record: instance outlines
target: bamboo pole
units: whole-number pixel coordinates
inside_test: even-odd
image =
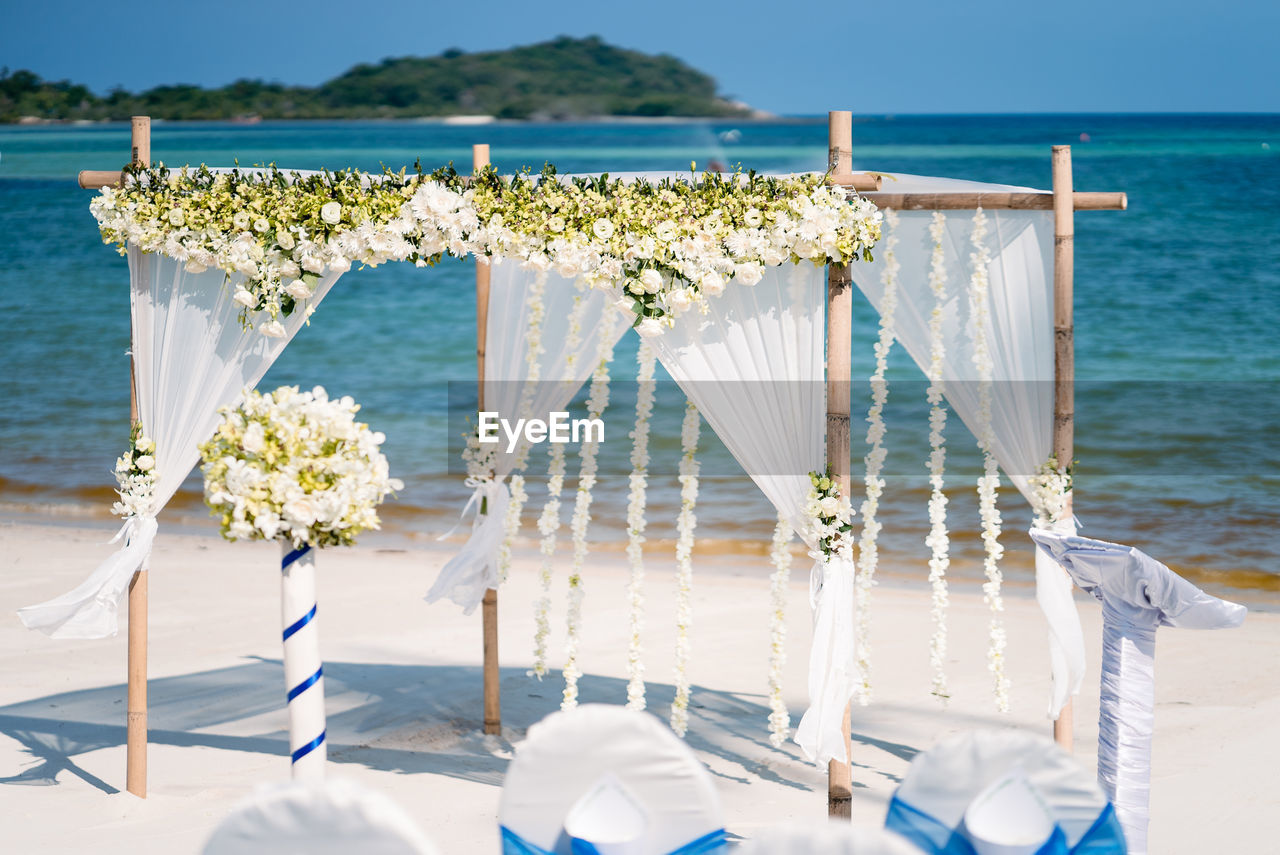
[[[142,798],[147,796],[147,733],[148,573],[149,558],[134,575],[128,590],[126,769],[126,791]],[[150,118],[136,115],[131,121],[131,159],[133,163],[150,164]],[[131,426],[139,421],[134,359],[131,355],[130,365],[131,393]],[[136,336],[131,324],[131,347]]]
[[[827,409],[826,418],[826,459],[843,496],[851,496],[850,467],[850,447],[852,280],[848,265],[828,265],[826,352]],[[830,760],[828,768],[828,816],[849,820],[851,816],[851,777],[850,708],[846,706],[842,725],[846,750],[846,761]],[[829,115],[829,170],[833,175],[842,176],[851,173],[852,113],[847,111],[831,111]]]
[[[1127,206],[1127,194],[1120,192],[1072,192],[1068,190],[1061,193],[1025,192],[975,193],[867,193],[862,195],[880,207],[901,210],[971,210],[980,207],[986,210],[1002,209],[1021,210],[1056,210],[1057,201],[1070,199],[1066,210],[1125,210]]]
[[[1074,339],[1073,320],[1074,214],[1072,165],[1070,145],[1052,147],[1052,181],[1054,205],[1054,297],[1053,301],[1055,344],[1053,451],[1062,466],[1070,465],[1073,455],[1074,419]],[[1073,703],[1069,697],[1053,726],[1053,738],[1067,752],[1073,751]],[[1069,503],[1065,513],[1070,514],[1072,509]]]
[[[501,735],[500,681],[498,651],[498,609],[497,590],[492,588],[485,591],[482,603],[483,662],[483,729],[486,734]],[[487,340],[487,318],[489,306],[490,266],[477,258],[476,274],[478,401],[478,409],[483,410],[485,406],[485,355]],[[473,166],[477,170],[490,164],[490,149],[488,144],[475,144],[473,148]]]
[[[854,173],[839,175],[827,175],[826,184],[848,187],[860,192],[867,191],[875,191],[881,189],[882,178],[879,174],[871,173]]]

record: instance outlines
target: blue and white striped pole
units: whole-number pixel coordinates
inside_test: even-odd
[[[290,541],[282,541],[282,595],[283,657],[286,683],[292,774],[293,779],[316,780],[323,778],[326,754],[325,739],[326,727],[321,659],[319,654],[315,570],[315,550],[308,545],[296,550]]]

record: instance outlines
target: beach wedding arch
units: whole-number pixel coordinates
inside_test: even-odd
[[[933,588],[933,692],[945,698],[946,570],[959,540],[947,531],[943,435],[947,407],[977,436],[986,455],[982,492],[997,697],[1003,694],[999,641],[997,467],[1031,500],[1036,469],[1053,454],[1070,461],[1070,268],[1057,257],[1068,251],[1072,210],[1124,207],[1122,194],[1073,194],[1067,149],[1055,150],[1054,191],[906,175],[852,174],[850,114],[833,112],[829,168],[812,174],[701,173],[565,176],[551,168],[506,177],[488,165],[488,146],[476,146],[477,169],[374,173],[152,166],[146,120],[135,122],[135,165],[81,184],[103,188],[90,207],[103,236],[129,258],[138,430],[120,472],[127,544],[75,592],[21,612],[27,625],[62,637],[113,635],[117,605],[135,572],[145,571],[156,518],[219,427],[219,409],[238,406],[347,270],[395,260],[429,267],[445,255],[477,259],[480,408],[518,417],[561,411],[590,380],[589,409],[598,414],[609,404],[609,367],[617,342],[632,328],[644,339],[635,376],[644,386],[659,363],[687,397],[682,447],[675,728],[684,729],[695,707],[684,668],[695,640],[691,601],[699,425],[713,430],[779,512],[772,554],[769,687],[771,740],[778,744],[790,728],[781,685],[790,536],[799,535],[811,552],[815,632],[809,662],[809,705],[795,733],[804,752],[817,761],[833,761],[833,811],[848,805],[848,735],[842,720],[851,698],[870,692],[866,610],[876,568],[889,350],[898,344],[929,378],[931,455],[920,467],[930,478],[930,532],[921,561]],[[529,494],[524,480],[531,450],[523,443],[510,454],[471,447],[467,480],[475,520],[468,540],[427,595],[485,611],[485,731],[499,733],[495,589],[504,578]],[[536,606],[534,672],[542,676],[552,663],[550,597],[561,566],[568,563],[564,704],[576,703],[583,658],[577,627],[592,579],[585,558],[597,461],[588,443],[571,459],[561,444],[550,443],[546,499],[537,517],[542,583]],[[644,532],[652,398],[642,393],[636,405],[628,512],[629,601],[628,704],[644,707]],[[884,316],[874,361],[862,519],[852,503],[849,444],[850,326],[852,285]],[[229,533],[288,536],[307,520],[307,536],[338,543],[355,529],[299,497],[260,509],[231,484],[246,473],[231,464],[211,483]],[[1061,622],[1075,619],[1069,586],[1049,593],[1071,609],[1051,614],[1056,714],[1077,684],[1075,652]],[[130,697],[129,753],[131,768],[145,739],[145,713]],[[389,483],[384,469],[371,475],[357,504],[369,511]],[[572,494],[570,561],[557,557],[563,506]],[[259,442],[247,418],[237,441]]]

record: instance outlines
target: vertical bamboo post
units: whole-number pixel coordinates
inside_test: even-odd
[[[1070,465],[1073,455],[1074,417],[1074,331],[1073,327],[1074,203],[1072,166],[1070,146],[1062,145],[1052,147],[1052,184],[1054,204],[1054,298],[1053,302],[1055,345],[1053,450],[1061,466]],[[1069,697],[1053,727],[1054,740],[1069,753],[1073,746],[1073,703]],[[1072,513],[1068,504],[1067,513]]]
[[[498,651],[498,602],[496,589],[487,589],[482,600],[483,664],[483,729],[486,734],[501,735],[500,681]],[[489,305],[490,265],[476,261],[478,409],[483,410],[485,406],[485,355],[487,339],[487,318]],[[488,144],[475,144],[473,148],[473,166],[477,170],[490,164],[490,148]]]
[[[126,765],[126,791],[143,798],[147,795],[147,699],[148,561],[135,573],[128,590]],[[131,121],[131,161],[135,164],[150,164],[150,118],[145,116],[134,116]],[[131,355],[130,369],[131,389],[130,401],[131,426],[139,421],[134,360]],[[135,337],[131,321],[131,348]]]
[[[852,299],[851,276],[848,265],[828,265],[826,352],[827,409],[826,418],[826,460],[844,496],[851,496],[850,463],[851,349]],[[846,762],[830,760],[828,770],[828,805],[829,817],[851,818],[851,774],[850,709],[846,707],[843,721],[846,749]],[[852,115],[850,111],[831,111],[829,115],[829,169],[835,175],[851,175]]]

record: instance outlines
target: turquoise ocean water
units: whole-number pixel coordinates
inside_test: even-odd
[[[1088,535],[1137,544],[1184,572],[1213,571],[1217,582],[1280,588],[1275,514],[1280,494],[1280,344],[1280,117],[1276,116],[879,117],[854,124],[855,167],[1046,187],[1050,144],[1072,142],[1077,189],[1127,191],[1130,210],[1076,215],[1077,508]],[[128,276],[125,261],[101,243],[76,171],[118,168],[128,150],[128,127],[121,125],[0,129],[0,402],[0,512],[98,513],[110,504],[111,467],[128,433]],[[447,530],[467,495],[449,452],[448,398],[474,376],[474,290],[471,264],[448,261],[428,271],[395,264],[347,273],[262,384],[319,384],[363,402],[365,419],[389,436],[385,451],[407,488],[386,514],[389,526],[416,537]],[[471,143],[487,142],[503,171],[552,162],[564,173],[683,168],[713,161],[765,171],[821,169],[825,164],[825,119],[750,123],[497,124],[475,128],[411,122],[262,123],[257,125],[156,123],[152,156],[169,164],[273,163],[298,168],[469,164]],[[881,513],[889,564],[900,573],[927,574],[924,383],[906,354],[896,348],[890,362],[888,486]],[[706,453],[698,532],[708,544],[768,540],[771,510],[713,440]],[[949,432],[952,548],[961,570],[982,559],[972,482],[979,463],[972,440],[954,418]],[[670,386],[660,392],[651,487],[651,535],[674,537],[680,398]],[[627,440],[606,444],[591,539],[614,544],[624,537]],[[854,472],[857,479],[875,320],[872,308],[859,298],[855,306]],[[1025,572],[1027,508],[1010,487],[1002,492],[1011,573]],[[195,476],[165,514],[206,529]],[[619,382],[613,414],[620,438],[630,427],[632,390]],[[618,350],[616,377],[634,372],[634,336]],[[530,528],[541,499],[535,488],[525,524]]]

